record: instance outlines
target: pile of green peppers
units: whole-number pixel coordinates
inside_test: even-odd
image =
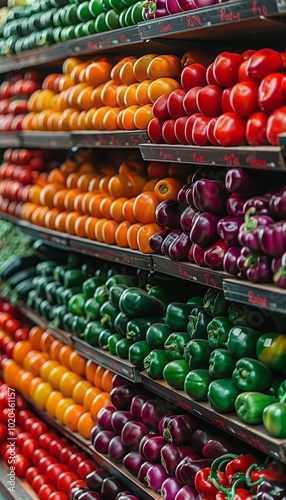
[[[170,303],[167,307],[164,323],[151,325],[147,332],[146,338],[152,350],[143,362],[147,375],[154,379],[163,379],[170,386],[178,390],[184,390],[188,396],[197,401],[208,401],[212,409],[221,413],[236,412],[240,419],[247,424],[263,423],[269,433],[278,437],[286,437],[286,382],[285,378],[286,356],[286,335],[271,331],[274,327],[273,318],[260,314],[253,308],[239,304],[230,303],[225,300],[223,293],[210,288],[203,297],[194,297],[185,303]],[[252,328],[259,320],[259,328]]]

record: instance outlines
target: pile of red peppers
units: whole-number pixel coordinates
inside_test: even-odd
[[[221,456],[212,462],[211,467],[204,468],[197,472],[195,479],[195,486],[200,496],[200,500],[282,500],[286,498],[286,479],[285,470],[281,463],[274,461],[267,463],[261,464],[257,458],[251,454],[239,455],[227,454]]]

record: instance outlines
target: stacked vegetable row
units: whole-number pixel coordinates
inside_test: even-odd
[[[182,88],[161,96],[154,104],[153,111],[155,118],[149,123],[148,132],[151,140],[156,143],[181,144],[190,144],[200,146],[212,145],[217,146],[238,146],[244,144],[255,146],[271,144],[278,145],[278,135],[286,131],[286,93],[285,64],[284,55],[269,48],[264,48],[257,50],[247,50],[241,54],[237,53],[223,52],[217,55],[213,61],[206,67],[201,64],[188,64],[181,73],[180,80]]]
[[[273,333],[274,327],[272,320],[254,309],[226,302],[221,292],[211,289],[202,297],[194,297],[185,303],[171,303],[167,306],[164,324],[151,325],[146,334],[147,343],[152,350],[144,360],[144,365],[147,375],[154,379],[164,379],[168,385],[178,390],[184,390],[188,396],[197,401],[208,401],[212,409],[221,413],[236,412],[240,419],[247,424],[257,424],[263,422],[265,427],[270,434],[279,437],[286,437],[286,433],[283,421],[286,409],[285,402],[285,377],[284,372],[286,336],[278,332]]]
[[[217,500],[220,491],[234,499],[237,488],[244,488],[244,498],[253,498],[259,484],[266,480],[273,481],[285,480],[284,466],[274,461],[268,465],[263,464],[263,458],[257,458],[245,447],[246,455],[233,454],[239,445],[234,439],[231,444],[219,432],[215,435],[212,427],[201,423],[195,417],[184,414],[176,414],[176,409],[167,407],[165,402],[151,399],[148,394],[134,394],[134,387],[122,385],[111,392],[112,406],[102,409],[98,415],[97,425],[90,434],[95,450],[99,453],[107,455],[109,459],[116,463],[122,463],[129,473],[137,477],[142,484],[158,492],[167,500],[196,500],[198,493],[208,500]],[[281,487],[286,488],[284,483]]]

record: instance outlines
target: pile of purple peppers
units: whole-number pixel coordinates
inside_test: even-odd
[[[208,7],[215,4],[221,3],[229,0],[152,0],[148,1],[145,2],[145,15],[148,20],[152,19],[166,16],[182,12],[204,7]]]
[[[179,192],[176,200],[167,200],[160,203],[156,210],[156,220],[164,228],[149,239],[150,247],[157,253],[164,255],[176,261],[190,261],[200,266],[216,270],[223,270],[234,277],[243,277],[252,282],[272,282],[280,288],[286,288],[286,185],[281,190],[281,177],[269,178],[269,173],[261,172],[258,184],[256,173],[236,167],[225,171],[205,167],[200,168],[190,175],[186,183]],[[271,181],[273,191],[266,191]]]

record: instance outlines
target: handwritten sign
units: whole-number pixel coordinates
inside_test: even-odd
[[[219,13],[220,15],[220,21],[223,22],[240,22],[241,20],[241,14],[238,12],[234,12],[229,9],[229,8],[224,7],[222,8],[221,8]]]
[[[264,159],[258,159],[255,155],[251,153],[246,158],[246,163],[253,168],[258,168],[267,170],[267,161]]]
[[[257,0],[253,0],[252,3],[252,12],[254,16],[259,16],[257,17],[263,16],[267,16],[269,15],[268,10],[266,5],[259,5],[258,1]]]
[[[162,149],[160,149],[159,154],[159,155],[161,159],[174,161],[174,156],[170,152],[166,152]]]
[[[172,27],[171,23],[164,24],[163,22],[158,22],[157,25],[157,27],[160,33],[167,33],[172,31]]]
[[[186,18],[187,27],[190,28],[194,27],[198,27],[203,26],[203,24],[201,19],[199,15],[195,15],[196,14],[192,15],[187,15]]]
[[[240,158],[233,152],[231,153],[225,153],[224,157],[224,161],[225,161],[227,165],[232,166],[239,166],[240,164]]]
[[[262,307],[264,307],[268,309],[268,302],[267,297],[262,297],[258,295],[255,295],[254,291],[250,290],[249,290],[247,295],[247,299],[249,303]]]
[[[201,153],[194,152],[190,154],[191,160],[195,163],[206,163],[206,161],[204,155]]]

